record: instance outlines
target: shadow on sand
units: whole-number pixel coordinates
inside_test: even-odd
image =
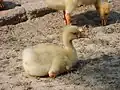
[[[74,66],[72,71],[61,77],[67,78],[70,82],[71,83],[77,85],[81,85],[83,83],[89,86],[97,86],[101,87],[102,86],[106,87],[106,85],[109,86],[105,89],[101,89],[104,90],[113,90],[113,89],[118,90],[119,87],[120,89],[120,84],[119,86],[120,80],[119,82],[120,78],[120,77],[118,77],[120,73],[119,71],[120,65],[120,57],[116,55],[109,55],[111,56],[107,55],[104,55],[98,58],[91,59],[85,60],[79,60]],[[114,86],[114,88],[112,89],[109,88],[113,88],[112,87]],[[61,78],[60,76],[59,78]]]
[[[75,25],[79,26],[88,25],[95,26],[93,27],[101,26],[101,23],[100,18],[97,12],[95,11],[87,11],[87,12],[79,14],[72,16],[72,24]],[[113,24],[117,22],[118,23],[120,23],[120,13],[113,11],[111,11],[109,16],[107,25]]]

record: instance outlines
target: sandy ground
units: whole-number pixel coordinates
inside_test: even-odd
[[[120,35],[120,6],[117,6],[120,2],[119,0],[114,0],[113,9],[110,15],[107,26],[100,26],[99,23],[99,17],[95,11],[93,10],[95,10],[92,6],[82,7],[77,9],[73,12],[72,19],[73,24],[75,24],[81,27],[84,25],[87,25],[90,32],[90,38],[81,39],[77,40],[74,41],[74,45],[77,51],[79,60],[75,67],[77,69],[74,71],[61,75],[54,79],[46,77],[44,78],[37,77],[37,78],[33,77],[29,77],[29,78],[24,76],[24,71],[22,65],[21,53],[25,47],[38,44],[39,43],[52,43],[60,45],[63,45],[61,44],[59,36],[60,36],[62,31],[59,29],[64,26],[63,21],[63,17],[62,12],[57,12],[45,15],[45,16],[37,18],[15,25],[9,25],[1,27],[0,28],[0,89],[3,90],[120,90]],[[13,0],[21,3],[25,3],[29,1],[30,0],[23,1],[25,0]]]

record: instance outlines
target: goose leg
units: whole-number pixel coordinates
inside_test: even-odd
[[[4,8],[3,1],[4,0],[0,0],[0,9],[3,9]]]
[[[63,11],[64,17],[63,16],[64,22],[67,26],[67,23],[65,15],[65,11]]]
[[[104,22],[102,18],[101,23],[103,27]]]
[[[71,23],[71,19],[70,14],[67,13],[65,14],[66,20],[67,23],[65,24],[70,25]]]
[[[99,12],[99,7],[97,3],[94,4],[94,5],[96,9],[97,12]]]
[[[107,25],[107,20],[105,18],[104,23],[104,25]]]
[[[107,20],[105,19],[103,19],[101,20],[102,26],[105,26],[107,24]]]
[[[64,62],[61,60],[58,59],[60,58],[55,58],[52,62],[52,64],[48,73],[49,77],[55,78],[59,73],[60,75],[61,67],[63,67],[64,66]]]
[[[56,77],[56,73],[55,72],[51,72],[50,74],[49,72],[49,77],[54,78]]]
[[[71,19],[70,14],[65,12],[66,11],[63,11],[64,15],[64,21],[66,25],[70,25],[71,23]]]

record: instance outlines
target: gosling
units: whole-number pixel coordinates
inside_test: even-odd
[[[79,0],[45,0],[46,3],[48,7],[54,9],[59,10],[63,10],[64,17],[64,21],[66,25],[70,25],[71,23],[71,16],[70,15],[75,8],[77,7],[78,3]]]
[[[100,16],[101,20],[101,25],[103,26],[107,25],[107,20],[109,16],[111,7],[111,1],[109,0],[98,0],[98,2],[96,2],[95,7]]]
[[[71,23],[71,15],[70,15],[74,9],[78,7],[78,5],[79,3],[79,6],[84,5],[93,5],[97,8],[96,9],[100,15],[100,16],[102,20],[102,25],[106,25],[108,16],[110,12],[110,5],[109,0],[45,0],[45,1],[49,8],[52,8],[58,10],[63,10],[65,24],[68,25],[72,24]]]
[[[66,72],[70,70],[73,65],[77,60],[77,54],[75,49],[72,43],[72,40],[80,38],[84,38],[88,36],[87,30],[80,29],[76,26],[67,25],[67,26],[63,28],[63,32],[62,36],[64,47],[59,47],[58,45],[50,44],[39,44],[31,47],[25,48],[22,54],[23,63],[23,67],[27,75],[34,76],[45,76],[49,75],[49,77],[55,77],[60,74],[64,72]]]

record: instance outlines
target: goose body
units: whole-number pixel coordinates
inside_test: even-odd
[[[48,7],[59,10],[64,10],[68,13],[71,13],[75,8],[76,6],[77,8],[78,0],[45,0],[45,1],[48,6]]]
[[[70,70],[70,69],[75,62],[76,62],[77,58],[77,54],[75,49],[73,45],[72,44],[71,40],[76,39],[78,38],[79,32],[80,32],[76,26],[66,26],[65,30],[63,32],[63,41],[64,47],[61,47],[57,45],[51,44],[39,44],[34,46],[28,47],[23,50],[22,57],[23,61],[23,65],[25,72],[29,74],[29,75],[36,76],[42,76],[49,75],[51,77],[55,77],[55,76],[68,70]]]
[[[96,3],[98,1],[96,0],[79,0],[79,4],[82,5],[91,5]]]
[[[101,22],[102,25],[106,25],[107,24],[107,20],[110,13],[111,5],[111,1],[109,0],[79,0],[79,4],[82,5],[94,5],[97,11],[100,16]]]
[[[100,16],[101,22],[101,24],[104,25],[102,26],[107,25],[107,20],[109,16],[111,8],[112,7],[111,2],[108,2],[111,0],[98,0],[98,2],[94,5],[96,9]]]
[[[48,75],[48,73],[52,65],[52,62],[56,60],[54,59],[62,58],[59,60],[59,64],[60,62],[62,66],[61,69],[63,69],[59,71],[59,73],[63,73],[61,71],[65,72],[64,71],[66,70],[66,67],[64,67],[68,64],[66,63],[65,63],[68,58],[64,49],[58,46],[51,44],[48,45],[47,43],[47,45],[41,44],[34,46],[26,49],[24,50],[23,55],[24,60],[23,65],[25,69],[26,72],[31,75],[36,76],[43,76]],[[58,61],[57,62],[58,64]]]
[[[46,3],[49,8],[52,8],[58,10],[63,10],[65,23],[67,25],[71,24],[71,19],[70,15],[73,10],[77,7],[78,1],[79,0],[45,0]]]
[[[79,6],[82,5],[94,5],[96,9],[100,15],[101,21],[102,21],[102,25],[106,25],[107,19],[110,12],[110,8],[111,8],[109,1],[110,0],[45,0],[46,3],[49,8],[52,8],[58,10],[63,10],[65,23],[67,25],[71,24],[71,15],[70,15],[75,8],[79,5]],[[108,11],[107,14],[106,16],[106,11]],[[103,18],[104,16],[104,20]]]

